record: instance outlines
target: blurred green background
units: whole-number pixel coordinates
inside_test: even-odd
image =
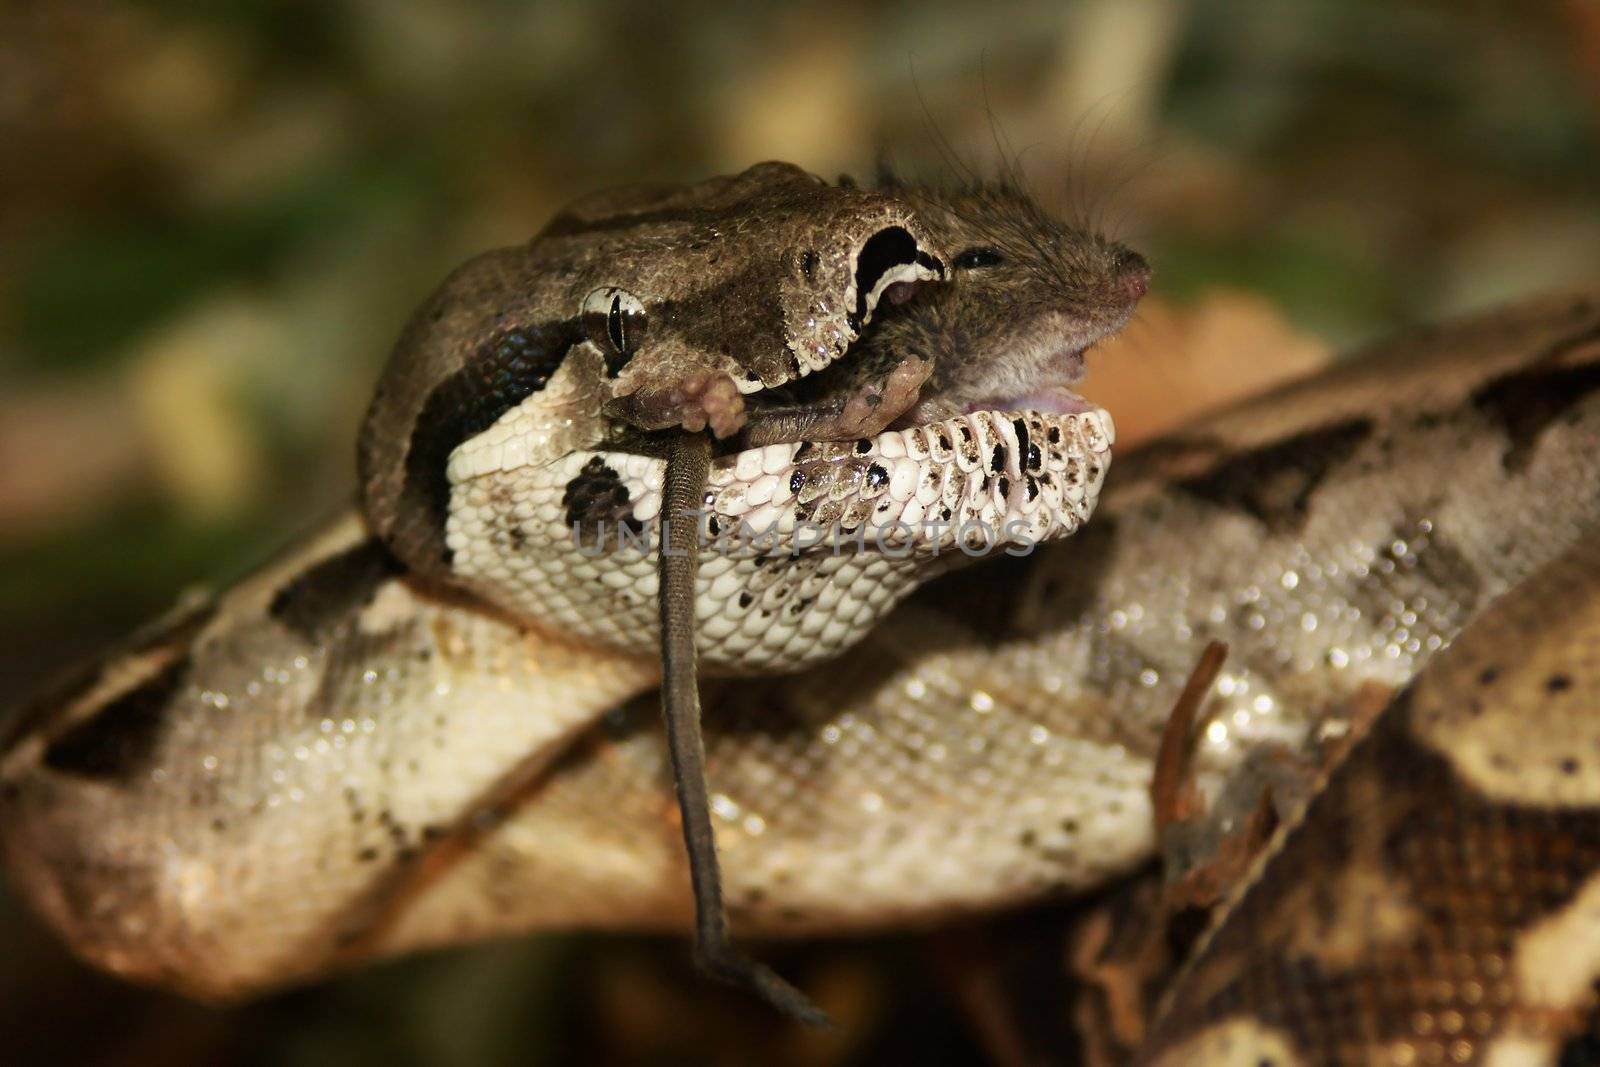
[[[168,603],[183,585],[233,574],[349,494],[355,426],[379,366],[409,309],[456,263],[482,248],[523,241],[568,197],[604,184],[705,176],[780,157],[822,174],[868,173],[879,156],[935,179],[1016,159],[1041,201],[1141,248],[1157,268],[1149,315],[1169,325],[1149,347],[1182,347],[1199,309],[1249,309],[1254,326],[1222,331],[1212,348],[1270,321],[1272,336],[1339,348],[1418,321],[1536,292],[1600,281],[1600,3],[1368,0],[1116,0],[990,5],[944,0],[824,4],[335,0],[214,4],[11,0],[0,6],[0,704]],[[470,1063],[663,1062],[959,1062],[999,1052],[957,978],[971,936],[788,949],[790,973],[859,1006],[831,1036],[799,1036],[688,979],[681,944],[574,936],[405,961],[234,1011],[203,1010],[89,975],[0,895],[0,1058],[14,1062]]]

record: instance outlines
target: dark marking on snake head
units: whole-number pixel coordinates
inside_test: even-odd
[[[446,470],[450,455],[460,444],[493,425],[502,415],[533,394],[543,390],[571,348],[586,338],[581,316],[565,320],[525,325],[496,333],[478,349],[460,370],[446,378],[429,394],[416,421],[405,460],[404,503],[431,517],[430,538],[447,564],[452,556],[443,539],[451,492]]]
[[[269,605],[269,615],[295,634],[314,644],[327,638],[370,602],[383,582],[403,572],[403,566],[377,539],[370,539],[354,547],[329,557],[294,577],[277,591]]]
[[[889,481],[889,475],[886,469],[882,465],[875,463],[869,466],[866,475],[866,484],[872,488],[880,488]]]
[[[190,660],[185,656],[170,663],[148,679],[103,706],[92,717],[73,726],[51,742],[43,756],[44,765],[59,772],[92,779],[126,781],[146,770],[166,726],[168,707],[189,676]]]
[[[1211,504],[1243,512],[1260,522],[1272,533],[1294,532],[1303,525],[1311,498],[1332,469],[1372,436],[1375,427],[1371,419],[1355,418],[1313,429],[1237,455],[1195,477],[1180,480],[1177,484],[1182,491]]]
[[[1502,459],[1504,470],[1515,473],[1524,470],[1531,463],[1539,441],[1546,430],[1600,388],[1600,360],[1576,366],[1535,367],[1514,372],[1489,381],[1473,393],[1471,399],[1477,409],[1500,426],[1509,441]],[[1577,342],[1600,338],[1600,325],[1589,329]]]
[[[607,526],[614,527],[619,524],[636,533],[643,531],[643,523],[633,516],[629,493],[618,472],[607,465],[600,456],[593,456],[564,489],[562,501],[567,526],[585,537],[604,537]]]

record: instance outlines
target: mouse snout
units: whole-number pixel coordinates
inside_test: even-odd
[[[1130,302],[1136,302],[1145,295],[1148,290],[1151,274],[1151,270],[1146,260],[1139,253],[1124,249],[1118,257],[1116,266],[1118,283]]]

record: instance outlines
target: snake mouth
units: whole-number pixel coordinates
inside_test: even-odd
[[[1050,355],[1042,362],[1046,370],[1040,379],[1014,391],[995,393],[967,403],[964,408],[967,413],[984,410],[1005,411],[1035,411],[1051,414],[1074,414],[1100,410],[1096,406],[1074,391],[1073,387],[1080,383],[1085,375],[1085,352],[1091,344],[1063,349]]]
[[[713,536],[732,530],[760,547],[762,536],[794,548],[804,527],[818,535],[805,548],[826,551],[876,549],[890,555],[932,556],[959,550],[968,555],[1040,542],[1073,533],[1092,515],[1109,462],[1115,429],[1108,412],[1084,402],[1055,396],[1056,406],[1075,410],[977,410],[852,441],[771,443],[714,459],[704,498]],[[659,516],[660,493],[653,484],[634,505],[633,516],[646,524]]]
[[[984,382],[954,383],[933,377],[934,362],[915,356],[887,357],[868,332],[841,359],[807,381],[753,399],[748,430],[714,461],[705,502],[725,524],[771,529],[786,538],[803,525],[832,529],[835,536],[877,532],[878,547],[937,552],[966,543],[964,529],[995,547],[1036,542],[1072,533],[1091,516],[1110,457],[1115,430],[1110,414],[1073,390],[1085,375],[1085,351],[1114,329],[1086,328],[1082,322],[1052,315],[1013,334],[1010,344],[982,361],[968,360],[986,374]],[[893,280],[881,288],[891,318],[924,287]],[[633,514],[644,520],[654,516],[655,500],[645,498]]]

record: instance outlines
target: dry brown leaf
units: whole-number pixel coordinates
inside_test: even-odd
[[[1147,298],[1135,319],[1121,335],[1096,347],[1091,354],[1090,373],[1081,392],[1113,413],[1121,448],[1147,440],[1230,402],[1315,371],[1329,361],[1330,353],[1324,342],[1294,329],[1272,304],[1255,294],[1220,289],[1185,307],[1157,297]]]

